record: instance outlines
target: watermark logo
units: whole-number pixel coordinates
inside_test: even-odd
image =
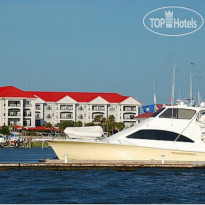
[[[162,7],[151,11],[144,16],[143,21],[144,26],[150,31],[157,34],[167,36],[182,36],[190,34],[197,31],[198,30],[203,26],[204,22],[204,20],[201,14],[194,10],[189,8],[174,6],[170,6],[166,7]]]

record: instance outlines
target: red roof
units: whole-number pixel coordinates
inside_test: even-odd
[[[8,86],[4,87],[0,87],[0,97],[21,97],[25,98],[23,97],[30,98],[35,98],[34,95],[28,92],[23,91],[13,86]]]
[[[144,113],[135,117],[136,119],[143,118],[148,118],[152,116],[154,114],[152,113]]]
[[[73,99],[78,102],[89,102],[100,96],[101,97],[105,100],[111,103],[119,103],[123,101],[128,98],[127,96],[123,96],[119,94],[115,93],[104,93],[80,92],[45,92],[33,91],[29,91],[29,93],[37,96],[43,100],[47,102],[56,102],[63,98],[67,96],[71,97]]]
[[[117,93],[104,93],[84,92],[62,92],[36,91],[24,91],[17,88],[13,86],[8,86],[4,87],[0,87],[0,97],[16,97],[31,98],[35,98],[35,96],[36,96],[47,102],[56,102],[65,97],[68,96],[78,102],[89,102],[93,100],[98,97],[100,97],[109,102],[110,103],[119,103],[127,99],[128,97],[129,96],[124,96]]]

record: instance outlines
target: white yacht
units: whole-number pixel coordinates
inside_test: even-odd
[[[154,160],[177,161],[205,161],[205,106],[203,105],[195,107],[193,106],[189,106],[181,102],[177,105],[171,106],[165,106],[161,109],[153,114],[153,116],[142,122],[134,126],[104,139],[92,139],[96,136],[84,137],[80,139],[81,134],[79,133],[79,138],[77,139],[72,135],[72,139],[60,140],[48,140],[48,141],[60,160],[64,160],[66,154],[68,159],[75,160],[140,160],[150,161]],[[89,136],[87,132],[85,136]]]

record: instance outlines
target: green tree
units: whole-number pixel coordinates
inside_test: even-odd
[[[101,125],[103,129],[104,133],[106,129],[106,127],[107,119],[104,117],[101,119]]]
[[[74,121],[70,120],[66,120],[61,122],[60,121],[59,128],[61,131],[65,131],[63,130],[67,127],[74,127],[75,125]]]
[[[115,126],[116,122],[115,124],[115,119],[114,115],[110,115],[108,118],[107,125],[107,131],[111,133],[112,135],[114,132]]]
[[[52,124],[50,122],[46,122],[45,127],[48,128],[52,128]]]
[[[115,118],[114,115],[109,115],[108,120],[110,122],[115,122]]]
[[[84,125],[86,126],[94,126],[96,125],[92,122],[89,122]]]
[[[98,123],[96,124],[98,125],[101,120],[101,116],[100,115],[96,115],[94,119],[94,122]]]
[[[10,132],[9,127],[4,125],[4,126],[1,127],[0,132],[1,134],[6,135],[10,135]]]
[[[75,124],[75,127],[82,127],[83,123],[81,121],[77,121]]]
[[[122,122],[118,122],[118,124],[117,122],[115,126],[119,129],[117,130],[121,131],[125,128],[125,124]]]

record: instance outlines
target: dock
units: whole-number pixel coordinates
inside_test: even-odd
[[[205,168],[205,162],[187,162],[171,161],[163,163],[160,162],[162,161],[81,161],[73,160],[66,163],[62,161],[58,160],[45,160],[44,162],[34,163],[0,163],[0,170],[23,170],[27,169],[48,170],[79,170],[98,169],[96,170],[109,169],[123,171],[135,170],[141,168],[195,168]]]

